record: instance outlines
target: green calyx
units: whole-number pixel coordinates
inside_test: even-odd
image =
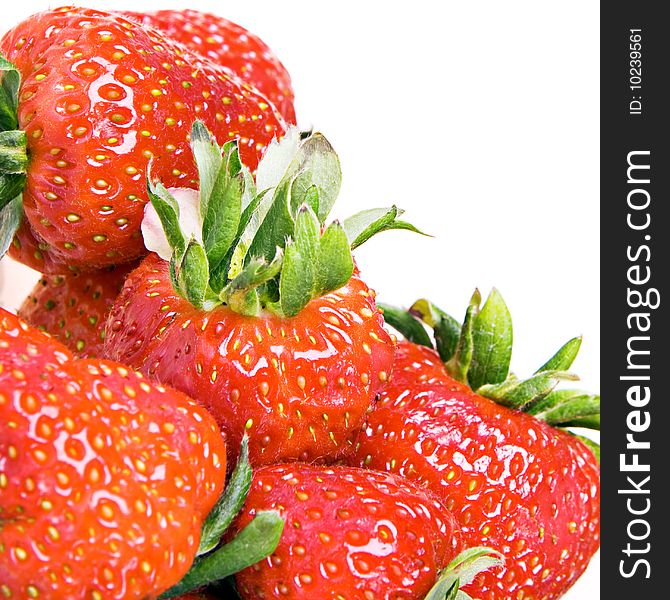
[[[200,230],[185,233],[180,223],[180,205],[172,193],[149,176],[148,189],[151,202],[158,215],[171,251],[170,263],[173,284],[176,290],[198,308],[209,310],[219,305],[226,305],[236,312],[247,315],[257,315],[264,309],[285,317],[294,316],[312,299],[343,286],[353,274],[354,266],[351,250],[382,230],[405,229],[417,231],[412,225],[396,219],[403,212],[395,207],[364,211],[342,222],[333,221],[326,225],[326,220],[339,192],[341,181],[339,159],[325,137],[317,132],[297,141],[293,154],[279,163],[281,171],[269,188],[257,190],[251,172],[241,163],[236,142],[230,141],[220,148],[201,121],[196,121],[192,129],[191,144],[200,179],[199,206]],[[268,170],[261,160],[258,171]]]
[[[0,54],[0,257],[4,256],[20,224],[23,212],[21,193],[25,184],[28,163],[26,133],[18,129],[18,94],[21,80],[19,72],[13,64],[8,61]]]
[[[181,581],[161,595],[161,599],[172,598],[220,581],[262,560],[274,552],[283,533],[284,521],[277,511],[259,511],[248,525],[244,528],[228,543],[220,544],[222,537],[243,505],[251,485],[252,473],[248,458],[248,439],[245,434],[242,442],[239,459],[223,494],[208,516],[202,528],[200,544],[193,564]]]
[[[436,583],[423,600],[472,600],[470,596],[460,589],[471,583],[478,574],[489,569],[504,565],[504,555],[492,549],[484,547],[475,547],[464,551],[454,558],[440,574]]]
[[[512,319],[506,304],[498,291],[494,288],[484,303],[478,290],[473,294],[462,324],[426,299],[417,300],[408,311],[380,303],[386,322],[397,330],[409,341],[435,349],[445,364],[446,369],[453,378],[467,385],[478,394],[510,408],[523,411],[556,427],[567,428],[575,427],[596,430],[600,430],[600,396],[579,390],[555,389],[560,382],[578,380],[577,376],[569,371],[581,345],[581,337],[572,338],[528,378],[520,379],[510,372],[513,336]],[[426,327],[433,329],[431,338]],[[589,446],[594,449],[594,441]]]

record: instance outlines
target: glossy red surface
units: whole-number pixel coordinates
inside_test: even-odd
[[[255,35],[239,25],[219,16],[194,10],[163,10],[143,13],[131,12],[122,13],[148,26],[161,30],[169,37],[225,68],[257,89],[273,103],[288,123],[295,124],[296,118],[293,102],[294,97],[289,74],[277,57],[267,45]]]
[[[101,357],[102,353],[106,320],[110,310],[122,287],[131,265],[122,265],[116,268],[86,273],[68,273],[57,275],[45,275],[35,286],[18,311],[18,315],[31,325],[48,333],[64,344],[78,357]]]
[[[390,375],[395,343],[383,327],[383,321],[374,302],[374,294],[356,274],[343,288],[311,301],[296,317],[284,318],[268,313],[255,317],[242,316],[223,306],[208,312],[197,309],[175,292],[170,281],[167,264],[152,253],[130,275],[109,317],[105,342],[105,355],[137,368],[152,378],[180,389],[206,406],[226,432],[231,452],[236,451],[246,428],[250,435],[250,455],[253,464],[266,464],[283,460],[310,460],[339,457],[350,451],[372,402]]]
[[[16,239],[28,247],[13,245],[11,255],[41,271],[78,267],[88,270],[134,259],[145,253],[140,231],[143,208],[148,199],[146,189],[147,164],[152,160],[152,175],[169,187],[196,187],[197,175],[188,140],[193,121],[201,118],[220,143],[236,138],[244,162],[253,170],[268,143],[285,132],[285,122],[267,99],[219,66],[173,42],[155,30],[143,28],[134,21],[102,11],[79,8],[66,8],[38,13],[13,28],[0,40],[0,50],[23,74],[19,98],[19,127],[27,133],[29,164],[23,200],[29,234]]]
[[[181,393],[149,384],[143,377],[114,362],[74,359],[65,347],[0,308],[0,557],[0,594],[14,598],[120,599],[153,597],[178,582],[190,566],[199,543],[201,523],[222,491],[226,467],[225,444],[212,417],[200,406]]]
[[[278,509],[286,523],[280,544],[270,557],[238,574],[235,581],[244,600],[268,598],[313,599],[318,598],[374,598],[388,600],[402,598],[422,599],[435,582],[438,571],[454,557],[459,546],[454,519],[443,505],[403,479],[392,475],[345,467],[323,468],[298,463],[260,468],[255,472],[252,487],[236,527],[241,528],[260,510]]]
[[[398,344],[393,377],[370,416],[365,435],[360,438],[353,464],[396,473],[427,487],[441,498],[460,524],[465,546],[489,546],[503,553],[508,561],[503,572],[484,572],[465,590],[474,597],[489,600],[520,597],[549,599],[558,598],[581,574],[599,545],[600,515],[599,467],[592,452],[570,434],[553,428],[524,413],[510,410],[476,394],[447,375],[437,354],[427,348],[404,342]]]

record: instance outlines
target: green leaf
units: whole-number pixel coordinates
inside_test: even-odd
[[[249,246],[247,256],[264,256],[269,260],[277,246],[284,247],[287,240],[293,238],[295,224],[294,220],[300,206],[304,204],[313,205],[315,198],[315,189],[318,194],[318,209],[316,213],[321,224],[325,219],[339,191],[341,180],[339,161],[328,141],[320,134],[315,134],[302,143],[295,157],[289,166],[285,175],[274,191],[271,204],[265,213],[264,203],[259,214],[250,224],[257,229]]]
[[[403,221],[397,221],[396,218],[405,212],[395,206],[388,208],[379,208],[362,211],[344,220],[343,227],[346,233],[352,250],[363,244],[373,236],[383,231],[395,229],[400,229],[409,230],[422,235],[426,235],[411,224]]]
[[[203,223],[203,241],[211,269],[218,269],[220,265],[227,270],[227,265],[221,265],[228,254],[237,234],[240,221],[244,181],[243,174],[238,174],[231,179],[223,166],[214,184]]]
[[[279,303],[275,308],[281,315],[289,317],[298,314],[302,308],[312,299],[312,291],[309,282],[313,282],[314,272],[314,265],[300,254],[294,243],[287,245],[279,283]]]
[[[303,205],[309,206],[312,211],[316,214],[318,210],[319,204],[319,193],[318,189],[314,184],[308,188],[302,193],[303,201]],[[291,196],[293,200],[294,194],[294,190],[298,184],[298,180],[294,180],[292,184],[291,191]]]
[[[239,274],[244,266],[245,258],[248,248],[243,240],[247,233],[247,229],[254,214],[257,210],[264,194],[262,193],[252,199],[250,203],[244,207],[238,225],[238,229],[232,244],[221,262],[214,268],[210,269],[210,287],[219,293],[229,279],[232,279]],[[248,172],[244,166],[242,171],[245,179],[243,195],[243,205],[248,191],[247,187],[249,184],[246,177]]]
[[[264,198],[259,204],[240,240],[233,263],[237,264],[241,253],[248,257],[253,256],[263,256],[270,260],[277,246],[284,247],[287,240],[294,237],[294,219],[300,206],[305,203],[314,208],[321,224],[329,211],[339,191],[341,180],[339,161],[328,141],[320,134],[314,134],[301,143],[295,156],[289,165],[281,181],[274,190],[270,200]],[[314,206],[317,197],[314,193],[318,193],[318,207]]]
[[[494,287],[481,309],[474,319],[472,331],[472,358],[467,375],[470,387],[475,390],[485,384],[497,384],[505,381],[509,372],[509,367],[511,359],[513,335],[511,315],[502,297]]]
[[[6,60],[2,54],[0,54],[0,131],[10,131],[18,129],[18,92],[20,87],[21,77],[16,67],[10,62]]]
[[[250,566],[262,560],[274,552],[280,540],[284,525],[284,521],[277,511],[260,511],[250,523],[230,542],[215,551],[203,556],[196,558],[191,568],[181,581],[159,597],[162,599],[173,598],[216,581],[221,580]]]
[[[472,359],[472,355],[474,346],[473,339],[473,332],[474,322],[481,303],[481,296],[479,290],[475,290],[469,304],[461,331],[459,339],[452,357],[445,364],[446,369],[451,376],[458,381],[465,383],[468,379],[468,373]]]
[[[429,301],[425,299],[416,300],[409,310],[410,313],[430,327],[434,328],[441,318],[443,313],[434,305]],[[460,323],[458,326],[458,334],[460,334]],[[457,335],[456,342],[458,337]]]
[[[559,370],[564,371],[569,369],[573,363],[580,349],[582,341],[582,337],[575,337],[570,340],[559,349],[554,356],[547,361],[544,365],[539,368],[536,372],[537,373],[550,370]]]
[[[179,265],[176,270],[179,289],[180,294],[188,300],[196,307],[203,309],[209,281],[209,271],[206,253],[203,247],[196,240],[191,239],[182,257]]]
[[[292,316],[298,313],[315,295],[316,280],[316,272],[320,246],[320,225],[314,212],[309,205],[304,204],[297,213],[295,228],[295,240],[287,245],[279,283],[279,309],[284,316]]]
[[[597,416],[599,429],[600,397],[581,390],[571,390],[557,390],[548,394],[527,408],[526,412],[554,426],[565,425],[579,419]]]
[[[186,248],[186,241],[182,233],[179,221],[180,210],[177,201],[161,182],[151,182],[150,165],[149,163],[147,178],[148,186],[147,186],[149,198],[160,220],[168,242],[177,255],[181,257]]]
[[[222,158],[223,162],[226,166],[226,171],[231,178],[239,174],[245,168],[240,158],[237,140],[231,140],[223,144],[222,151]],[[253,182],[253,177],[250,178]]]
[[[4,256],[12,242],[14,236],[20,225],[23,214],[22,197],[20,194],[5,205],[0,211],[0,258]]]
[[[600,414],[588,416],[578,417],[570,421],[563,423],[563,427],[574,427],[594,430],[598,432],[601,428],[600,422]]]
[[[320,223],[324,223],[339,193],[341,185],[341,170],[338,156],[326,138],[321,133],[314,133],[301,143],[296,157],[287,171],[287,178],[292,180],[290,206],[294,214],[302,204],[309,203],[308,195],[310,188],[315,187],[318,192],[319,206],[315,211]]]
[[[347,283],[353,274],[354,265],[347,237],[339,222],[333,221],[326,229],[321,238],[317,261],[315,280],[315,296],[320,296],[328,292],[338,289]]]
[[[16,130],[10,131],[0,131],[0,210],[22,193],[25,184],[28,161],[26,139],[25,132]],[[0,121],[2,111],[0,102]]]
[[[242,209],[245,180],[245,173],[241,172],[242,167],[236,142],[232,141],[226,143],[222,150],[211,136],[202,121],[197,120],[193,126],[191,136],[191,146],[198,169],[200,184],[199,194],[200,198],[200,210],[203,221],[203,241],[211,272],[218,274],[227,270],[227,265],[220,265],[227,256],[238,232]],[[216,277],[214,289],[219,292],[224,283],[221,277]]]
[[[454,594],[446,598],[464,599],[469,597],[462,591],[455,595],[453,591],[455,583],[457,588],[469,585],[479,573],[504,564],[504,557],[501,553],[487,547],[474,547],[463,552],[453,559],[441,573],[436,583],[424,600],[443,600],[446,594]]]
[[[426,299],[420,299],[415,302],[410,309],[410,312],[419,318],[430,327],[432,327],[435,340],[436,349],[443,362],[448,362],[453,356],[456,350],[462,329],[461,324],[455,319]]]
[[[207,214],[210,197],[214,188],[215,182],[220,174],[221,167],[223,162],[221,149],[213,138],[203,122],[197,119],[193,124],[191,132],[191,139],[190,143],[196,165],[198,169],[200,204],[201,215],[204,221]]]
[[[256,195],[252,200],[243,210],[238,229],[236,240],[231,248],[229,256],[223,261],[229,264],[228,273],[224,274],[231,279],[237,276],[243,267],[251,244],[264,218],[272,203],[272,197],[268,189]],[[245,195],[246,193],[246,183],[245,185]]]
[[[0,131],[0,173],[4,175],[11,174],[25,174],[27,169],[28,161],[26,135],[24,131],[14,130],[10,131]]]
[[[241,164],[240,170],[243,176],[244,182],[244,191],[242,199],[242,209],[244,212],[247,208],[254,200],[257,196],[257,192],[253,176],[249,170],[245,165]]]
[[[247,316],[257,316],[261,313],[263,306],[260,301],[259,291],[256,288],[243,290],[233,295],[229,298],[227,303],[230,309],[239,314]]]
[[[478,574],[495,567],[504,565],[505,561],[504,555],[493,549],[485,547],[473,547],[462,552],[449,563],[444,571],[457,574],[461,582],[462,587],[469,585]]]
[[[270,261],[277,247],[284,247],[287,240],[293,238],[295,225],[294,218],[289,205],[289,192],[292,181],[283,181],[275,190],[271,204],[251,243],[246,257],[263,257]]]
[[[269,263],[263,258],[253,258],[234,279],[228,283],[221,293],[221,299],[228,304],[233,311],[247,315],[257,315],[260,308],[256,294],[255,289],[274,278],[280,272],[284,258],[284,252],[277,246],[273,260]]]
[[[493,400],[501,405],[516,409],[522,409],[530,403],[535,402],[549,394],[560,381],[573,381],[579,379],[574,375],[564,371],[545,371],[524,380],[511,379],[499,384],[485,384],[475,391],[481,395]]]
[[[440,577],[436,583],[431,589],[425,597],[424,600],[456,600],[460,585],[460,580],[455,575],[449,575],[444,577]]]
[[[22,174],[10,174],[6,175],[0,174],[0,210],[7,206],[11,201],[18,197],[20,197],[25,184],[26,175]]]
[[[480,309],[481,298],[476,290],[471,300],[463,327],[453,318],[426,299],[417,300],[407,312],[433,329],[436,348],[452,377],[467,383],[478,393],[502,405],[522,410],[556,427],[577,427],[600,430],[600,396],[579,390],[554,390],[560,381],[579,379],[567,370],[573,363],[581,345],[581,338],[577,337],[570,340],[530,378],[521,380],[509,373],[512,348],[512,323],[510,313],[501,296],[494,287],[484,306]],[[402,311],[391,307],[389,323],[411,336],[415,326]]]
[[[308,275],[308,279],[305,284],[311,292],[314,288],[315,270],[315,264],[318,258],[321,240],[320,227],[317,217],[310,205],[304,204],[300,208],[296,217],[294,243],[297,250],[300,254],[310,265],[310,270]]]
[[[433,348],[432,342],[425,328],[422,324],[411,312],[386,304],[378,303],[378,307],[382,309],[385,322],[396,330],[406,339],[414,343],[428,347]]]
[[[249,491],[252,478],[252,470],[249,462],[248,451],[248,437],[245,433],[242,440],[238,461],[227,485],[223,493],[207,517],[203,525],[199,547],[197,555],[206,554],[215,548],[219,543],[222,536],[228,528],[242,507]]]

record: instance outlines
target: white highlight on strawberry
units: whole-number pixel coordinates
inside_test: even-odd
[[[168,190],[176,200],[179,207],[179,222],[182,233],[188,242],[193,237],[202,244],[202,218],[200,212],[200,196],[197,190],[186,188],[169,188]],[[157,213],[150,201],[145,205],[144,216],[141,226],[145,247],[150,251],[155,252],[164,260],[169,261],[172,256],[172,251]]]

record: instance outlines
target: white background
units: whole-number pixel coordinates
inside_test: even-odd
[[[344,177],[343,191],[333,213],[341,218],[361,209],[396,204],[408,210],[405,217],[436,237],[422,238],[403,232],[385,233],[357,251],[359,267],[382,300],[407,306],[423,295],[460,318],[476,285],[486,294],[494,284],[501,290],[513,314],[516,340],[513,367],[518,374],[529,374],[570,336],[584,334],[582,352],[574,366],[585,389],[599,391],[599,3],[569,0],[561,3],[509,2],[301,2],[251,1],[240,2],[127,0],[85,3],[95,7],[141,10],[188,7],[218,13],[256,32],[275,50],[293,76],[300,126],[324,131],[340,155]],[[15,307],[26,294],[36,276],[4,260],[2,304]],[[598,559],[567,595],[565,600],[590,600],[600,595]],[[50,5],[46,2],[25,0],[3,6],[3,24],[9,25]]]

